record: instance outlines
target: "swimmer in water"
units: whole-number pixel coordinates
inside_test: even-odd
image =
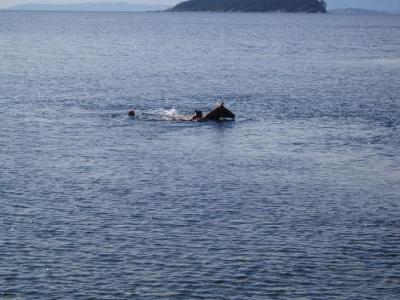
[[[198,121],[202,119],[203,118],[203,114],[202,111],[198,110],[195,110],[195,114],[191,119],[191,121]]]

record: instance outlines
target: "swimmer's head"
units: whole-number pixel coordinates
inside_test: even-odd
[[[130,110],[128,113],[128,116],[133,117],[135,117],[135,111],[134,110]]]

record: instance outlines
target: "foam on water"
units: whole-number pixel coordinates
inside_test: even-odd
[[[180,114],[176,108],[165,109],[163,108],[158,108],[160,109],[151,110],[142,113],[141,116],[145,116],[149,118],[158,118],[162,120],[177,120],[184,117],[184,116],[181,112]]]

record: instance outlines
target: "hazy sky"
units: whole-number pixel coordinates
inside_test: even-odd
[[[183,1],[175,0],[0,0],[0,8],[8,7],[19,4],[32,3],[58,4],[77,3],[100,2],[123,2],[135,4],[164,4],[168,5],[170,4],[172,5]]]
[[[400,11],[400,0],[326,0],[328,4],[328,8],[336,8],[353,7],[370,9],[381,10],[393,10]],[[0,8],[4,8],[19,4],[28,3],[35,3],[58,4],[72,3],[89,2],[116,2],[120,1],[124,2],[142,4],[161,4],[172,5],[182,1],[179,0],[0,0]]]

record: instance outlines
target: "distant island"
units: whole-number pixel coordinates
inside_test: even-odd
[[[22,4],[10,7],[6,10],[21,11],[93,11],[104,12],[108,11],[112,12],[147,11],[161,11],[165,10],[170,6],[163,5],[141,4],[131,4],[124,2],[90,2],[86,3],[64,4],[50,4],[34,3]]]
[[[326,13],[326,3],[322,0],[191,0],[180,3],[168,11],[204,11],[227,12],[274,12],[272,11],[289,12]]]

